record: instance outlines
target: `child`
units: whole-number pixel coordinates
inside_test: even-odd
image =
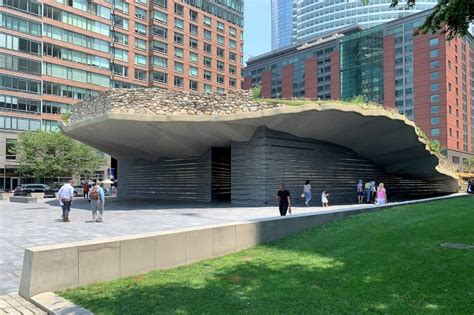
[[[323,208],[324,207],[329,207],[328,203],[328,199],[326,198],[330,195],[329,194],[328,195],[324,189],[322,192],[321,199]]]

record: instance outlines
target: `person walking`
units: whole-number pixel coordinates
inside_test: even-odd
[[[285,188],[285,184],[282,183],[280,186],[280,190],[277,193],[277,197],[279,201],[279,207],[280,215],[282,216],[286,216],[288,210],[290,215],[291,213],[291,199],[290,192]]]
[[[72,202],[74,194],[74,189],[72,185],[73,182],[74,181],[70,180],[62,186],[58,192],[58,199],[62,209],[62,216],[63,222],[70,222],[69,218],[69,214],[71,209]]]
[[[89,183],[88,185],[87,181],[83,183],[83,198],[87,200],[88,199],[89,187]]]
[[[474,194],[473,180],[471,179],[469,179],[467,185],[467,193],[472,194]]]
[[[325,190],[323,190],[321,196],[321,200],[323,208],[324,207],[329,207],[328,200],[328,198],[326,198],[330,195],[328,192],[327,194]]]
[[[368,179],[367,179],[364,185],[364,195],[365,195],[367,199],[367,203],[370,203],[371,199],[371,193],[372,195],[371,188],[371,181]]]
[[[105,203],[105,194],[103,189],[100,185],[100,181],[97,180],[94,186],[90,189],[88,198],[91,202],[92,218],[93,222],[103,222],[103,214]]]
[[[387,203],[387,199],[386,190],[383,183],[380,183],[377,189],[377,195],[376,204],[379,205],[384,205]]]
[[[357,190],[358,204],[359,204],[363,203],[364,191],[364,186],[362,180],[359,180],[356,189]]]
[[[374,179],[372,179],[370,183],[371,196],[371,200],[375,202],[376,197],[377,189],[376,183]]]
[[[307,180],[304,186],[304,190],[303,193],[305,200],[305,205],[309,207],[309,202],[311,201],[312,197],[311,189],[311,185],[309,180]]]

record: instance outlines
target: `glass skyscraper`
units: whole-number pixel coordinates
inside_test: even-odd
[[[272,34],[272,50],[273,50],[290,45],[292,42],[292,31],[293,15],[292,10],[294,0],[272,0],[271,5]]]
[[[369,28],[378,25],[422,11],[432,8],[439,1],[435,0],[417,0],[414,7],[408,8],[403,5],[393,8],[390,7],[391,0],[369,0],[368,4],[364,5],[364,1],[360,0],[272,0],[272,49],[280,48],[295,43],[307,40],[314,37],[322,36],[353,24],[358,24],[365,28]]]

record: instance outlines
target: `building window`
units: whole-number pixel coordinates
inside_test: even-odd
[[[207,93],[211,93],[212,91],[212,86],[208,84],[204,84],[204,91]]]
[[[198,82],[196,81],[190,80],[189,83],[189,89],[194,90],[198,90]]]
[[[184,53],[183,49],[176,47],[174,49],[174,55],[176,58],[183,59],[184,55]]]
[[[117,43],[124,45],[128,45],[128,35],[122,34],[124,33],[117,32],[113,32],[113,40],[116,44]],[[136,29],[136,25],[135,23],[135,27]]]
[[[212,78],[212,74],[211,72],[206,70],[205,72],[204,70],[204,74],[203,78],[206,80],[209,80],[209,82]]]
[[[145,81],[146,79],[146,71],[141,70],[137,69],[135,69],[135,79]]]
[[[432,47],[438,45],[439,40],[437,39],[439,38],[433,38],[431,39],[430,39],[429,43],[430,47]]]
[[[136,18],[145,20],[146,18],[146,11],[143,9],[136,7],[135,8],[135,16]]]
[[[167,83],[167,74],[162,72],[153,72],[153,81],[165,84]]]
[[[431,72],[430,75],[430,80],[434,80],[439,79],[440,75],[439,76],[439,72]]]
[[[135,64],[145,66],[147,65],[147,57],[143,55],[135,54]]]
[[[153,66],[161,67],[162,68],[167,68],[167,59],[162,57],[157,56],[153,56]]]
[[[190,66],[189,69],[189,75],[195,77],[199,76],[198,75],[198,68],[193,66]]]
[[[225,58],[224,57],[225,52],[224,49],[217,47],[217,56],[221,58]]]
[[[218,71],[225,71],[225,64],[223,62],[219,61],[217,63],[217,67]]]
[[[440,112],[440,106],[438,105],[434,106],[431,106],[431,114],[439,114]]]
[[[197,53],[191,52],[189,54],[189,61],[193,63],[197,63],[199,62],[199,58]]]
[[[174,71],[179,73],[183,73],[184,71],[184,67],[183,63],[177,62],[175,62],[174,65]]]
[[[146,50],[147,48],[147,42],[144,40],[143,39],[135,38],[135,48],[143,50]]]
[[[163,38],[167,38],[167,29],[157,26],[153,26],[153,34],[154,36],[158,36]]]
[[[452,156],[452,162],[456,164],[460,164],[460,158],[457,156]]]
[[[190,19],[193,21],[197,21],[198,19],[198,12],[197,12],[193,10],[188,11],[190,12]]]
[[[198,26],[197,26],[193,24],[189,24],[189,31],[191,35],[197,36],[198,34]]]
[[[127,77],[128,75],[128,67],[122,65],[116,64],[111,64],[112,73],[115,75],[124,76],[122,77]]]
[[[229,52],[229,60],[235,62],[236,60],[236,54],[232,52]]]
[[[203,20],[203,24],[207,26],[211,26],[212,20],[210,17],[206,16],[204,16]]]
[[[233,75],[237,74],[236,73],[236,67],[232,65],[229,65],[229,73]]]
[[[438,57],[439,54],[438,49],[433,49],[435,50],[431,50],[430,53],[430,58],[433,58]]]
[[[229,47],[232,49],[236,49],[236,41],[229,39]]]
[[[116,15],[113,15],[113,23],[114,25],[126,30],[130,29],[129,28],[129,20],[120,16]]]
[[[432,93],[433,92],[440,90],[439,89],[439,83],[432,83],[430,88]]]
[[[432,137],[436,137],[440,135],[440,129],[438,128],[432,128],[431,131],[431,135]]]
[[[114,58],[123,61],[128,62],[128,51],[116,48],[113,48],[113,54]]]
[[[212,32],[208,30],[204,30],[204,38],[208,40],[211,40],[212,38]]]
[[[5,158],[8,160],[16,160],[15,147],[16,140],[14,139],[6,139],[5,145],[6,145],[5,151],[6,155]]]
[[[174,21],[174,27],[180,30],[183,30],[184,26],[184,21],[181,19],[175,18]]]
[[[146,35],[147,34],[146,29],[146,25],[145,25],[135,22],[135,33],[142,35]]]
[[[234,78],[229,78],[229,85],[232,87],[236,87],[236,79]]]
[[[174,6],[174,13],[178,14],[176,15],[181,15],[181,16],[183,15],[183,11],[184,9],[182,5],[175,3]]]
[[[159,7],[166,8],[167,8],[167,0],[153,0],[153,3],[159,6]]]
[[[236,28],[232,27],[229,27],[229,35],[235,37],[236,35]]]
[[[184,79],[181,77],[179,77],[175,76],[174,79],[174,86],[179,87],[183,87],[184,83]]]
[[[225,37],[221,35],[217,34],[217,43],[220,45],[224,45],[225,43]]]
[[[183,34],[179,33],[176,33],[175,31],[174,36],[174,41],[176,44],[180,44],[182,45],[184,41],[184,37]]]
[[[431,119],[431,125],[439,125],[440,123],[440,118],[438,117],[434,117],[432,118]]]
[[[212,45],[208,44],[209,43],[204,43],[204,52],[210,54],[212,50]]]
[[[219,32],[223,32],[225,31],[225,27],[224,23],[220,22],[217,22],[217,29]]]
[[[195,38],[190,38],[189,41],[189,47],[194,49],[198,49],[198,40],[194,39]]]
[[[158,41],[153,41],[153,50],[158,51],[158,52],[166,54],[168,50],[168,45],[165,43]]]
[[[208,57],[204,57],[204,66],[206,67],[210,67],[208,68],[212,67],[212,59]]]
[[[166,13],[156,10],[154,10],[153,13],[153,19],[161,23],[166,24],[168,20],[168,17]]]
[[[435,69],[439,67],[439,61],[437,60],[433,61],[431,61],[430,64],[430,69]]]
[[[217,82],[220,84],[224,84],[225,79],[223,75],[217,75]]]
[[[440,100],[439,95],[431,95],[430,100],[432,103],[435,102],[439,102]]]

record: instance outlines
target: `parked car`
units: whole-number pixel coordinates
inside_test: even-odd
[[[83,187],[79,185],[78,186],[74,186],[74,197],[78,197],[81,196],[81,198],[84,194]]]
[[[48,197],[55,198],[55,193],[59,190],[53,189],[51,189],[48,185],[42,184],[23,184],[15,188],[14,192],[14,196],[28,196],[32,193],[44,193],[44,197]]]

